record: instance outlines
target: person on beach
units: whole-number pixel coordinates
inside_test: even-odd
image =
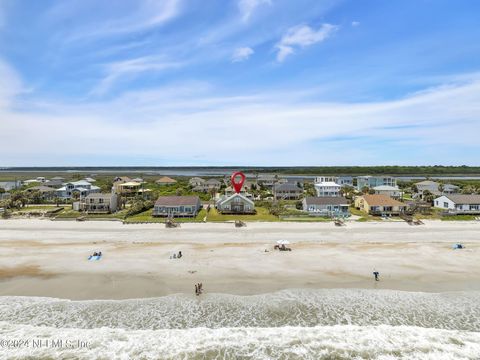
[[[197,283],[195,286],[195,293],[198,297],[199,294],[199,291]]]
[[[375,281],[379,281],[379,272],[378,271],[374,271],[373,274],[375,278]]]
[[[182,257],[182,253],[180,250],[177,257],[177,258],[181,258]]]

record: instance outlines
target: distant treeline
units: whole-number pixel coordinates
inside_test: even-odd
[[[121,174],[131,172],[152,172],[173,171],[178,170],[182,172],[188,171],[213,172],[218,172],[236,170],[240,170],[251,173],[272,173],[297,175],[374,175],[378,174],[393,175],[414,175],[423,176],[446,175],[480,175],[480,166],[446,166],[436,165],[434,166],[326,166],[304,167],[249,167],[239,166],[217,167],[108,167],[22,167],[0,168],[0,173],[32,172],[39,173],[43,171],[63,173],[66,172],[105,172]]]

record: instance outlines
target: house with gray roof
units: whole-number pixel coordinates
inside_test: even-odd
[[[435,199],[434,200],[434,207],[442,209],[452,213],[459,214],[480,214],[480,195],[475,194],[469,195],[459,194],[454,195],[443,195]]]
[[[286,182],[288,183],[279,184],[275,184],[273,188],[273,192],[275,199],[280,200],[296,200],[300,199],[303,195],[303,189],[299,187],[298,187],[296,183],[290,183]]]
[[[200,199],[198,196],[160,196],[155,203],[152,214],[152,216],[159,217],[195,217],[201,209],[202,207]]]
[[[419,198],[423,200],[424,196],[424,192],[428,191],[432,194],[438,197],[442,195],[449,195],[458,194],[460,190],[458,186],[451,184],[441,184],[441,183],[429,180],[425,180],[414,184],[417,189],[417,194],[415,194],[414,198]]]
[[[303,201],[303,210],[307,212],[311,215],[322,216],[337,217],[341,217],[350,216],[349,207],[349,202],[346,198],[339,196],[325,196],[321,197],[306,197]]]
[[[401,192],[398,186],[381,185],[379,186],[373,187],[374,194],[385,195],[395,199],[399,199],[401,196]]]
[[[256,214],[255,206],[254,202],[243,195],[236,192],[235,194],[228,196],[227,195],[223,196],[216,202],[216,206],[217,210],[223,214]]]
[[[65,183],[60,189],[56,189],[57,197],[64,199],[69,199],[77,197],[85,197],[91,193],[96,193],[100,192],[100,187],[94,185],[84,180],[78,181]]]

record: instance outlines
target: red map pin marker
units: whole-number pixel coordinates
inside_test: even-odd
[[[236,193],[240,193],[241,190],[245,181],[246,177],[242,172],[234,172],[231,177],[231,181],[232,185],[234,188]]]

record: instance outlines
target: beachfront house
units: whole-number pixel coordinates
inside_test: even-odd
[[[456,195],[443,195],[435,199],[434,200],[434,207],[442,209],[455,214],[480,214],[480,195],[469,195],[460,194]]]
[[[280,200],[296,200],[300,199],[303,195],[303,189],[299,188],[296,183],[292,183],[289,182],[282,184],[275,184],[273,188],[273,192],[275,199]]]
[[[340,192],[342,186],[336,183],[331,181],[329,181],[325,182],[315,183],[314,186],[318,197],[325,197],[340,196]]]
[[[349,202],[346,198],[339,196],[326,196],[322,197],[306,197],[303,201],[303,210],[307,212],[311,215],[319,216],[338,217],[345,217],[350,215],[349,208]]]
[[[395,199],[397,199],[401,198],[401,192],[399,188],[395,186],[381,185],[382,186],[377,186],[372,189],[373,190],[375,194],[381,195],[385,195]]]
[[[223,196],[216,202],[216,206],[217,210],[223,214],[256,214],[255,206],[254,202],[243,195],[236,192],[235,194],[228,196],[227,195]]]
[[[396,178],[389,176],[360,176],[358,177],[357,178],[357,183],[356,187],[358,191],[362,191],[362,189],[366,187],[370,189],[380,186],[388,186],[397,187],[397,185]]]
[[[164,176],[162,177],[156,181],[156,184],[161,185],[173,185],[177,183],[177,181],[176,180],[171,178],[167,176]]]
[[[117,211],[118,207],[118,196],[114,193],[91,193],[86,196],[82,201],[80,205],[80,209],[90,214],[104,214],[113,213]]]
[[[160,196],[155,203],[152,214],[152,216],[159,217],[195,217],[201,209],[202,205],[198,196]]]
[[[56,189],[56,193],[57,197],[64,199],[78,198],[82,198],[86,196],[91,193],[96,193],[100,192],[100,188],[84,180],[80,180],[80,181],[64,183],[62,187],[58,189]]]
[[[399,215],[406,211],[407,205],[386,195],[372,194],[367,194],[365,195],[355,197],[355,207],[371,215],[383,215],[381,216]]]

